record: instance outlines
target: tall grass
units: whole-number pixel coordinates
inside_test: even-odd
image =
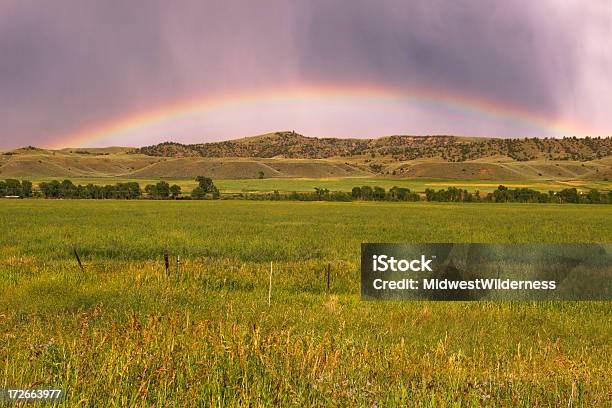
[[[0,387],[62,386],[68,391],[65,406],[235,406],[239,405],[468,406],[604,406],[610,403],[611,310],[609,302],[360,302],[359,297],[359,242],[604,242],[612,239],[611,210],[604,206],[536,205],[345,203],[36,201],[0,202],[0,266]],[[181,273],[164,274],[163,251],[167,248],[173,256],[182,255]],[[274,262],[272,303],[268,307],[269,261]],[[81,255],[86,273],[81,272],[71,252],[73,244]],[[330,295],[326,293],[326,264],[332,264]]]

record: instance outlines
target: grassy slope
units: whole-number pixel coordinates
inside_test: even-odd
[[[260,170],[267,177],[311,178],[377,176],[370,168],[366,158],[343,158],[324,160],[274,159],[211,159],[194,157],[178,158],[164,158],[130,154],[126,154],[116,149],[91,151],[98,154],[78,154],[73,151],[20,150],[14,155],[0,155],[0,177],[78,177],[171,178],[190,178],[204,174],[216,179],[258,178]],[[394,162],[384,158],[377,159],[377,163],[383,166],[383,172],[394,173],[401,178],[444,178],[500,180],[572,180],[576,179],[593,180],[612,179],[612,157],[586,162],[536,160],[527,162],[517,162],[502,158],[492,157],[461,163],[451,163],[432,160],[420,160],[404,162]]]
[[[86,405],[164,405],[173,401],[180,405],[251,405],[292,404],[382,406],[403,403],[436,406],[463,404],[476,406],[493,402],[509,406],[566,405],[602,406],[609,402],[610,302],[503,303],[359,302],[358,262],[359,242],[609,242],[612,238],[612,209],[608,206],[543,205],[346,203],[49,201],[27,200],[2,202],[0,218],[4,233],[0,237],[0,361],[4,385],[58,385],[68,389],[68,406],[78,401]],[[182,272],[165,277],[160,257],[165,248],[183,256]],[[267,306],[267,267],[274,260],[272,307]],[[329,261],[333,267],[332,294],[325,294],[323,270]],[[81,251],[87,273],[81,274],[70,255],[73,244]]]
[[[505,160],[492,159],[457,163],[435,162],[412,162],[398,167],[403,171],[398,174],[407,177],[422,177],[478,179],[499,180],[516,180],[553,179],[557,180],[578,179],[603,179],[612,177],[611,165],[612,161],[608,158],[585,163],[568,161],[554,161],[538,160],[523,162],[517,162]]]

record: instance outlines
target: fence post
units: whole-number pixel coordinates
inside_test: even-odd
[[[85,273],[84,267],[83,266],[76,248],[73,248],[73,251],[78,264],[78,265],[83,273]]]
[[[269,308],[271,304],[271,299],[272,281],[272,273],[273,269],[272,264],[272,260],[270,263],[269,282],[268,302],[268,304]]]
[[[164,251],[164,258],[165,270],[166,276],[169,275],[169,254],[167,249],[165,250]]]
[[[177,255],[177,276],[180,272],[180,266],[181,264],[180,255]]]
[[[328,294],[330,290],[330,273],[331,265],[332,264],[328,263],[327,268],[327,290]]]

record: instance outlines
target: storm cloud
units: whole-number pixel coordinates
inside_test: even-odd
[[[424,87],[517,106],[544,116],[577,122],[604,135],[612,131],[612,4],[609,0],[577,1],[442,1],[364,0],[260,1],[100,1],[57,0],[50,2],[23,0],[3,0],[0,9],[0,148],[29,144],[44,145],[67,134],[170,103],[197,97],[288,85],[367,82],[391,88]],[[422,128],[436,115],[422,114]],[[489,131],[493,137],[500,128],[490,127]],[[436,133],[436,122],[431,122],[431,133]]]

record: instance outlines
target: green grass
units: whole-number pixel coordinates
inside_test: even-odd
[[[429,406],[604,406],[610,402],[609,390],[611,319],[610,302],[360,302],[359,297],[359,248],[361,242],[606,242],[612,241],[612,210],[609,206],[492,204],[263,202],[233,201],[174,202],[134,201],[23,200],[0,202],[0,349],[0,387],[63,386],[68,392],[67,406],[84,406],[315,405],[389,406],[399,404]],[[161,255],[167,247],[173,256],[170,276],[165,274]],[[274,264],[272,304],[267,303],[269,261]],[[326,294],[324,267],[332,264],[332,291]],[[71,252],[76,246],[86,267],[81,273]],[[180,271],[176,272],[175,256],[181,255]]]

